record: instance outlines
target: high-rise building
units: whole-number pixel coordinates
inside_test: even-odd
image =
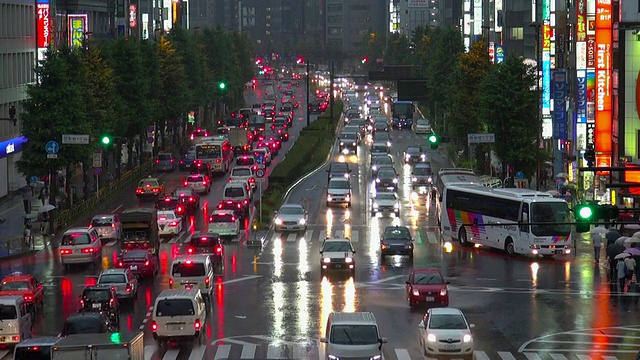
[[[440,8],[443,2],[439,0],[406,0],[404,1],[392,0],[393,3],[398,15],[398,28],[393,30],[410,37],[411,37],[416,28],[421,27],[438,27],[443,23]]]
[[[380,34],[385,39],[388,32],[389,0],[326,0],[326,43],[329,49],[338,49],[348,57],[358,57],[361,53],[363,45],[363,39],[368,33],[373,32]]]

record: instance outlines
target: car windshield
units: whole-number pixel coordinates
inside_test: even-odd
[[[459,314],[431,314],[429,324],[429,329],[434,329],[457,330],[462,330],[467,329],[467,325],[463,316]]]
[[[347,345],[366,345],[378,343],[378,335],[376,325],[334,325],[331,328],[330,344]]]
[[[246,177],[251,176],[251,170],[247,168],[239,168],[237,169],[233,169],[232,172],[231,176],[242,177]]]
[[[396,200],[396,198],[394,194],[392,193],[378,193],[376,197],[376,200]]]
[[[86,233],[73,233],[71,234],[65,234],[62,239],[61,244],[67,246],[82,245],[86,245],[90,244],[90,238],[88,234]]]
[[[436,273],[416,273],[414,276],[414,284],[421,285],[429,285],[431,284],[436,285],[440,285],[444,284],[443,278],[442,278],[440,274]]]
[[[172,220],[176,218],[175,214],[173,213],[164,213],[158,215],[158,220],[164,221],[167,220]]]
[[[218,244],[219,243],[219,239],[213,236],[199,236],[197,237],[192,237],[190,241],[190,245],[192,246],[199,247],[212,247]]]
[[[348,181],[335,181],[331,180],[329,184],[329,188],[334,189],[349,189],[350,187],[350,185]]]
[[[16,306],[3,304],[1,305],[0,306],[0,320],[8,320],[17,319],[17,315]]]
[[[302,215],[304,211],[303,210],[301,207],[287,206],[283,207],[281,207],[279,213],[283,215]]]
[[[237,165],[245,166],[250,165],[254,165],[255,163],[255,159],[252,157],[238,157],[236,163],[237,161]]]
[[[323,251],[326,252],[351,252],[352,250],[350,243],[346,241],[328,241],[330,242],[325,242],[323,246]]]
[[[430,167],[415,167],[413,171],[413,174],[416,175],[423,175],[428,176],[432,175],[432,171]]]
[[[193,175],[195,176],[190,176],[187,178],[187,182],[200,182],[204,181],[204,177],[201,175]]]
[[[120,284],[125,283],[127,282],[124,274],[105,274],[99,277],[98,284]]]
[[[371,152],[374,153],[387,153],[388,149],[386,146],[387,145],[373,145],[372,148]]]
[[[190,190],[188,190],[184,189],[186,190],[176,190],[174,191],[174,195],[178,197],[186,197],[194,195],[192,194],[194,193]]]
[[[568,223],[571,219],[570,211],[566,202],[536,202],[531,205],[531,222],[537,224],[530,227],[534,236],[565,236],[570,234],[571,229],[571,225],[559,225],[555,224],[545,225],[542,223]]]
[[[409,147],[406,149],[406,153],[411,154],[420,154],[422,151],[420,147]]]
[[[90,317],[85,317],[71,318],[66,321],[63,332],[64,335],[81,334],[89,334],[102,333],[103,329],[103,322],[97,317],[92,316]]]
[[[345,164],[332,164],[330,170],[331,173],[344,173],[348,172],[348,166]]]
[[[163,161],[168,161],[172,159],[172,155],[168,154],[159,154],[158,156],[158,160]]]
[[[12,281],[10,282],[6,282],[1,285],[0,286],[0,291],[22,290],[29,290],[29,282],[25,281]]]
[[[233,186],[235,187],[229,187],[225,189],[224,196],[230,198],[245,197],[244,190],[242,187]]]
[[[342,133],[340,136],[341,139],[348,140],[355,140],[357,137],[355,133]]]
[[[351,124],[355,126],[364,126],[365,124],[365,120],[363,119],[353,119],[352,121],[351,119]]]
[[[384,236],[385,239],[402,239],[402,240],[411,238],[411,236],[409,230],[405,228],[392,228],[394,229],[389,229],[385,231]]]
[[[83,294],[83,298],[93,302],[106,302],[110,300],[110,294],[108,289],[95,289],[93,290],[85,290]]]
[[[212,217],[213,222],[235,222],[236,220],[235,216],[231,214],[226,214],[222,213],[224,214],[213,214]]]
[[[154,187],[158,186],[158,182],[156,181],[141,181],[138,186],[139,187]]]
[[[174,264],[172,268],[172,276],[177,277],[200,277],[205,275],[205,268],[203,263],[185,262],[179,262],[181,263]]]
[[[380,121],[376,121],[375,123],[375,127],[378,128],[382,128],[387,127],[387,123],[386,121],[384,122]]]
[[[193,306],[193,302],[189,299],[173,299],[169,300],[163,300],[158,302],[156,310],[156,316],[161,317],[186,316],[191,316],[195,314]]]
[[[424,119],[418,119],[417,121],[417,125],[428,126],[430,126],[430,122],[428,120]]]
[[[52,359],[51,352],[51,345],[45,345],[43,346],[17,346],[15,349],[14,360],[48,360]]]
[[[381,165],[392,164],[392,161],[390,157],[386,156],[380,156],[382,157],[378,157],[374,158],[374,164],[377,165]]]

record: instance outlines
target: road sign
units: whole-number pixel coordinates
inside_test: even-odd
[[[493,143],[495,143],[495,134],[493,133],[485,133],[483,134],[468,134],[468,144]]]
[[[257,169],[255,175],[259,178],[263,178],[265,175],[265,170],[263,169]]]
[[[101,152],[97,152],[93,154],[93,167],[97,168],[102,166],[102,154]]]
[[[30,179],[30,184],[34,184],[38,182],[38,177],[36,176],[31,176]]]
[[[103,168],[101,167],[95,167],[94,170],[94,175],[96,175],[97,176],[102,174],[103,172]]]
[[[50,159],[57,159],[57,154],[47,154],[47,158]]]
[[[48,141],[45,147],[47,154],[57,154],[59,150],[60,146],[56,141]]]
[[[62,137],[62,144],[89,144],[89,142],[90,138],[88,134],[81,135],[73,134],[63,134]]]
[[[147,141],[149,142],[147,143],[153,143],[154,141],[154,137],[148,137]]]

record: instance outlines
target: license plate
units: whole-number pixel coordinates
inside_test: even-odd
[[[167,170],[168,168],[167,167],[163,167],[163,170]]]
[[[92,304],[92,308],[95,309],[101,309],[101,304]]]
[[[190,284],[184,284],[182,285],[186,288],[185,289],[189,290],[195,286],[197,284],[192,284],[188,283]]]
[[[172,325],[167,325],[168,330],[176,330],[181,331],[179,330],[184,330],[184,325],[180,324],[174,324]]]
[[[435,298],[433,297],[426,297],[426,301],[431,301],[431,302],[435,301]]]
[[[562,250],[555,250],[554,253],[557,254],[562,254]]]
[[[136,265],[132,265],[131,267],[130,265],[130,270],[134,270],[132,271],[138,270],[138,266]]]
[[[342,265],[335,265],[336,268],[342,268]]]
[[[457,346],[456,345],[446,344],[444,346],[445,351],[446,350],[456,350]]]

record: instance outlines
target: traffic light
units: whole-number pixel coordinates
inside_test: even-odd
[[[584,154],[584,159],[587,163],[588,168],[589,167],[593,167],[595,165],[596,155],[594,144],[588,144],[586,150]]]
[[[115,333],[111,333],[110,336],[110,341],[117,344],[121,343],[121,334],[117,332]]]
[[[581,204],[574,206],[574,215],[576,222],[576,232],[581,233],[588,232],[590,228],[591,222],[598,220],[598,205],[594,204]]]
[[[430,145],[431,149],[437,149],[439,144],[439,138],[436,134],[432,134],[428,136],[428,141]]]
[[[304,59],[302,57],[298,57],[296,61],[297,64],[304,64]]]
[[[366,56],[362,58],[362,64],[364,64],[368,62],[368,56],[367,58]]]
[[[258,227],[258,222],[255,218],[252,223],[252,227],[253,231],[257,231]]]
[[[101,137],[101,143],[106,146],[110,144],[111,142],[112,141],[110,136],[109,135],[105,135]]]
[[[9,106],[9,118],[13,123],[13,124],[15,127],[17,123],[17,119],[15,118],[16,114],[16,110],[14,105],[10,105],[12,106]]]
[[[219,89],[221,90],[225,90],[227,85],[226,84],[225,82],[220,82],[218,85]]]

